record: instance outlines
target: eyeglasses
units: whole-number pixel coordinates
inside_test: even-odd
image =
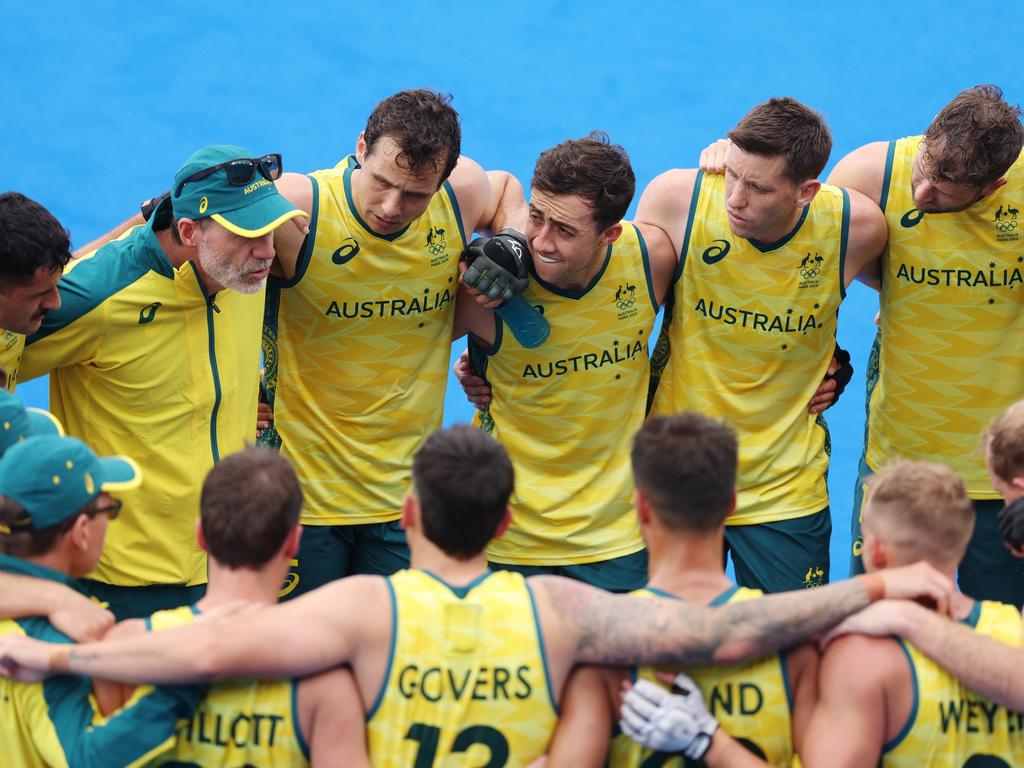
[[[248,184],[254,177],[258,170],[265,179],[272,181],[281,177],[283,170],[281,153],[271,153],[258,158],[237,158],[199,171],[183,179],[176,188],[175,197],[179,196],[185,184],[206,178],[222,168],[226,170],[228,184],[236,186],[242,186]]]
[[[111,499],[111,502],[108,506],[95,508],[87,513],[88,517],[93,518],[100,514],[106,513],[109,520],[116,520],[122,507],[122,502],[117,499]]]

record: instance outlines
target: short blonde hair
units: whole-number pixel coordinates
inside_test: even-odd
[[[1024,399],[1013,404],[993,420],[986,433],[987,446],[990,453],[992,470],[1000,478],[1009,483],[1016,477],[1024,475]]]
[[[890,464],[868,479],[868,490],[863,512],[865,520],[897,555],[909,562],[923,559],[934,564],[957,564],[962,559],[973,531],[975,519],[973,505],[960,478],[947,466],[935,463],[900,460]]]

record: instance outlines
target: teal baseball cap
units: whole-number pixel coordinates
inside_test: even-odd
[[[181,167],[175,176],[170,200],[175,218],[201,219],[209,217],[236,235],[249,238],[261,237],[289,220],[306,214],[293,206],[277,191],[273,180],[280,177],[282,170],[280,154],[270,154],[257,157],[244,148],[231,145],[210,145],[195,152]]]
[[[134,461],[126,457],[99,457],[82,441],[72,437],[51,435],[38,437],[19,443],[6,452],[0,462],[0,493],[21,505],[27,512],[27,519],[9,524],[13,529],[42,530],[58,524],[77,513],[101,493],[138,488],[142,481],[142,472]]]
[[[7,450],[31,437],[51,435],[63,436],[63,430],[58,420],[49,412],[34,408],[26,408],[18,398],[3,389],[0,393],[0,458],[5,454]]]

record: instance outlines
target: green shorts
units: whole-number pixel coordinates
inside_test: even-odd
[[[81,579],[80,582],[88,595],[105,604],[113,613],[117,621],[135,618],[145,618],[158,611],[171,609],[193,604],[203,597],[207,585],[188,586],[180,585],[156,585],[133,587],[116,586],[89,579]]]
[[[975,515],[975,527],[966,552],[958,570],[958,585],[961,592],[977,600],[993,600],[1015,605],[1019,610],[1024,604],[1024,560],[1016,558],[1005,548],[998,526],[998,514],[1004,505],[1002,499],[973,500]],[[853,546],[851,561],[851,574],[864,572],[861,556],[863,541],[861,533],[861,511],[866,480],[872,473],[862,456],[854,499],[854,506],[851,521],[851,539]]]
[[[389,575],[409,566],[409,552],[404,532],[398,520],[385,523],[333,526],[304,525],[297,558],[292,560],[291,568],[280,593],[280,599],[291,599],[337,579],[356,574]]]
[[[737,585],[773,593],[819,586],[829,582],[831,521],[830,511],[828,507],[816,513],[793,519],[749,525],[725,526],[725,551],[732,557]]]
[[[646,548],[629,555],[598,562],[557,566],[539,566],[497,563],[488,563],[493,570],[506,570],[520,573],[527,577],[535,575],[559,575],[574,579],[609,592],[630,592],[644,587],[648,581],[647,554]]]

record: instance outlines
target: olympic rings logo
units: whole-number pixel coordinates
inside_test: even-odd
[[[800,273],[802,277],[806,279],[810,279],[816,277],[820,274],[820,268],[814,267],[810,268],[801,269]]]
[[[439,255],[444,252],[447,248],[447,244],[443,241],[430,246],[429,247],[429,252],[433,255]]]
[[[621,310],[627,310],[635,305],[635,299],[631,296],[626,298],[616,301],[616,306]]]
[[[1009,221],[998,221],[994,223],[998,231],[1006,233],[1011,231],[1017,227],[1017,220],[1013,220]]]

